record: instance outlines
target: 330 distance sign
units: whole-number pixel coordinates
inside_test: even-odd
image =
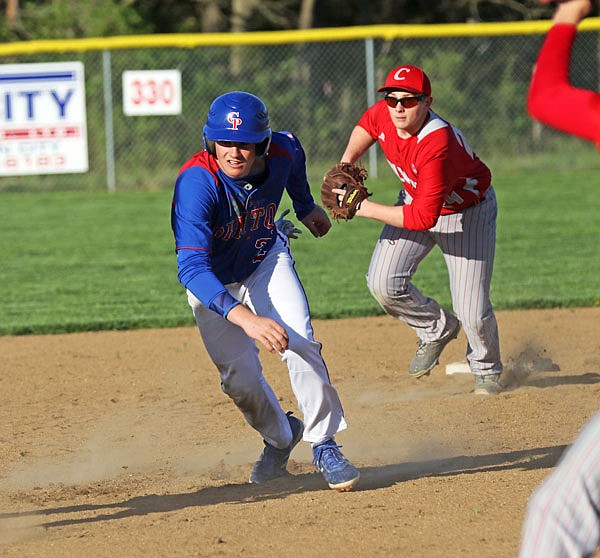
[[[124,114],[128,116],[151,115],[173,115],[181,113],[181,75],[179,70],[150,70],[146,71],[125,71],[122,76],[123,96],[123,106]]]

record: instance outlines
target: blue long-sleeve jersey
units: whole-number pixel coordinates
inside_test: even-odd
[[[304,151],[298,139],[289,132],[277,132],[272,135],[265,171],[259,176],[233,179],[221,171],[215,157],[204,151],[195,154],[182,166],[175,185],[171,216],[171,224],[175,239],[179,281],[207,307],[225,316],[238,303],[225,288],[226,284],[244,280],[257,268],[276,239],[275,215],[285,189],[291,198],[296,216],[300,221],[313,210],[315,205],[306,176],[306,160]]]

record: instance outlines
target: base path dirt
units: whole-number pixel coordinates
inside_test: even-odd
[[[301,443],[291,456],[288,477],[260,486],[246,483],[253,463],[262,449],[262,441],[220,389],[218,376],[194,328],[0,338],[0,557],[185,557],[189,556],[306,557],[509,557],[517,554],[524,511],[531,492],[549,472],[582,426],[600,407],[600,308],[498,313],[503,359],[512,386],[498,397],[474,396],[471,374],[446,374],[446,364],[464,361],[466,342],[463,332],[446,349],[430,376],[415,381],[406,374],[417,344],[412,330],[386,316],[313,322],[333,382],[341,396],[350,428],[336,436],[346,455],[361,469],[361,482],[352,493],[332,492],[312,466],[309,444]],[[286,410],[297,411],[285,368],[278,356],[261,352],[265,372]]]

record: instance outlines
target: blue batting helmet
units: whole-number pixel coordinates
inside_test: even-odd
[[[214,141],[228,141],[258,144],[256,150],[257,156],[266,156],[273,132],[269,126],[269,117],[267,108],[261,99],[247,92],[241,91],[233,91],[217,97],[211,104],[203,131],[203,138],[205,147],[210,154],[215,154]]]

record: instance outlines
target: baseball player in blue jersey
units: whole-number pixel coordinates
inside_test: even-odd
[[[262,100],[248,92],[234,91],[218,96],[210,106],[203,132],[205,150],[195,154],[183,165],[175,185],[171,219],[176,245],[179,281],[185,286],[189,303],[208,353],[219,371],[222,388],[243,414],[246,420],[264,438],[264,449],[252,470],[249,482],[262,483],[284,475],[291,451],[303,439],[312,444],[314,463],[332,489],[349,491],[359,480],[359,471],[344,457],[333,436],[347,427],[339,397],[331,383],[321,352],[321,344],[314,339],[307,299],[296,271],[287,236],[277,228],[275,217],[284,192],[288,193],[297,217],[316,238],[328,234],[331,224],[324,210],[313,201],[306,175],[305,153],[298,139],[290,132],[272,132],[267,109]],[[263,374],[257,341],[271,353],[278,352],[288,368],[291,385],[304,419],[304,423],[282,408]]]

